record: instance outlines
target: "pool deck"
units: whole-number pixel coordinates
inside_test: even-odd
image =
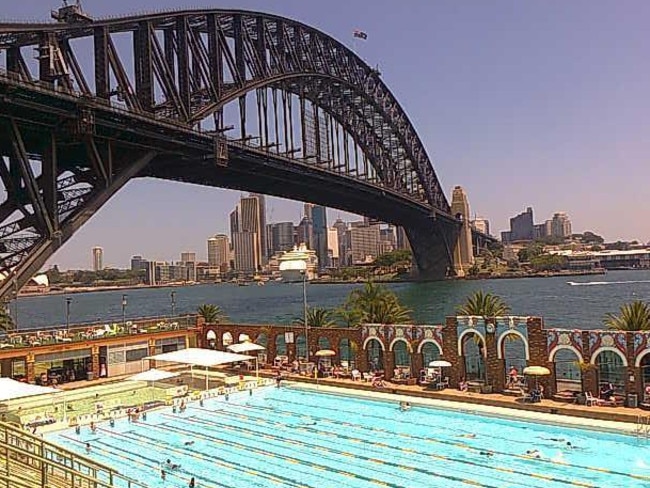
[[[639,417],[650,418],[650,412],[637,408],[601,406],[588,406],[561,402],[545,399],[538,403],[524,403],[513,396],[495,393],[485,394],[459,391],[451,388],[440,391],[432,391],[416,385],[411,386],[394,384],[386,380],[384,388],[377,388],[366,382],[331,378],[319,379],[309,378],[284,372],[282,377],[289,381],[306,386],[311,385],[320,389],[331,388],[338,393],[343,393],[347,390],[354,390],[357,394],[386,400],[397,401],[406,399],[397,397],[409,397],[407,401],[441,407],[475,411],[488,414],[519,417],[532,420],[568,424],[599,429],[625,431],[634,434]],[[132,375],[97,379],[91,381],[82,381],[60,385],[59,388],[66,390],[89,387],[124,380]],[[260,370],[260,376],[273,377],[276,373],[270,369]]]
[[[366,382],[332,378],[318,379],[295,375],[284,375],[288,381],[320,387],[333,387],[340,393],[343,389],[354,390],[365,395],[396,401],[405,399],[396,396],[408,396],[411,402],[427,404],[434,400],[436,406],[490,413],[497,415],[514,416],[557,424],[564,423],[598,429],[614,430],[635,433],[636,425],[640,417],[650,417],[650,412],[637,408],[601,406],[588,406],[561,402],[545,399],[538,403],[524,403],[513,396],[494,393],[486,394],[459,391],[451,388],[440,391],[432,391],[416,385],[410,386],[384,382],[385,387],[377,388]]]

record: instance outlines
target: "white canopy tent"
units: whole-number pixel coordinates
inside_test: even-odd
[[[0,402],[5,401],[32,396],[47,394],[61,393],[61,390],[53,388],[34,385],[17,381],[10,378],[0,378]]]
[[[144,359],[189,365],[192,369],[193,366],[200,366],[205,368],[206,372],[205,382],[207,391],[209,377],[207,373],[207,368],[225,364],[255,360],[256,377],[260,376],[256,357],[228,352],[197,348],[188,348],[180,350],[146,357]]]
[[[141,381],[152,382],[159,381],[170,378],[179,376],[181,373],[170,372],[153,368],[146,371],[139,373],[128,378],[129,381]]]
[[[230,345],[226,348],[233,353],[243,353],[257,351],[265,350],[266,348],[258,344],[250,342],[243,342],[235,344]]]

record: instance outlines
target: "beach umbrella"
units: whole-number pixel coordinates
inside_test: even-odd
[[[320,350],[315,353],[315,356],[320,357],[329,357],[337,355],[335,354],[337,353],[333,350],[329,349],[323,349],[325,350]]]
[[[525,375],[534,376],[547,376],[551,374],[551,372],[548,368],[541,366],[529,366],[525,368],[524,368],[523,372]]]
[[[538,385],[538,376],[547,376],[551,374],[551,372],[548,368],[541,366],[529,366],[523,369],[524,375],[530,376],[534,376],[536,379],[535,384],[536,382],[536,389]]]
[[[450,367],[452,366],[450,362],[442,360],[434,360],[429,363],[429,367],[436,367],[440,368],[445,367]]]

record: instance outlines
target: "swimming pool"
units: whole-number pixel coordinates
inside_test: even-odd
[[[533,488],[580,487],[637,488],[650,486],[650,441],[633,437],[581,429],[559,427],[416,406],[405,412],[398,411],[397,401],[385,402],[282,387],[257,390],[252,396],[245,392],[207,400],[202,407],[197,403],[190,404],[185,412],[175,414],[168,408],[149,413],[147,420],[136,423],[120,420],[112,427],[102,423],[94,435],[85,427],[78,436],[72,429],[48,435],[48,439],[84,454],[86,441],[91,445],[90,457],[152,487],[186,487],[193,475],[201,488],[301,487],[310,488],[363,488],[368,487],[425,488],[474,486],[488,488],[529,487]],[[160,478],[161,465],[168,458],[181,467],[166,471],[166,481]],[[538,450],[540,458],[525,452]]]

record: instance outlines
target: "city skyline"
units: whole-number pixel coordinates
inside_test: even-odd
[[[313,25],[351,47],[372,66],[379,66],[382,77],[411,118],[429,153],[448,197],[456,184],[466,188],[473,213],[489,218],[494,233],[507,227],[509,216],[525,205],[533,205],[539,215],[551,215],[560,208],[570,213],[576,231],[592,230],[609,240],[650,240],[650,225],[644,215],[645,156],[650,150],[650,142],[644,134],[650,119],[646,84],[650,66],[645,55],[647,37],[644,22],[650,9],[646,2],[532,1],[518,3],[499,1],[489,3],[441,1],[400,10],[390,1],[345,3],[345,17],[337,7],[310,2],[224,1],[219,7],[247,8],[285,15]],[[230,208],[239,195],[235,192],[151,180],[131,182],[48,262],[67,268],[89,266],[88,249],[96,245],[106,248],[106,265],[125,265],[134,251],[162,259],[175,256],[178,249],[201,249],[204,237],[227,230],[224,224],[210,220],[215,208]],[[181,6],[176,0],[141,0],[132,8],[90,0],[82,2],[90,15],[101,16]],[[2,12],[6,18],[45,19],[60,1],[9,3]],[[294,220],[301,203],[278,202],[271,220]],[[368,34],[367,41],[353,41],[351,32],[358,27]],[[336,220],[336,212],[328,214],[328,221]]]

